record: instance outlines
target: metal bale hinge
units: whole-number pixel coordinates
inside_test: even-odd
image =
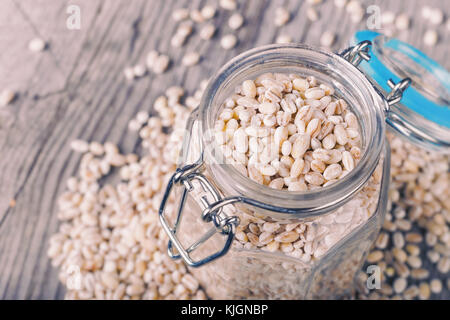
[[[159,211],[160,220],[163,228],[169,237],[168,249],[168,253],[171,258],[176,259],[182,258],[190,267],[199,267],[220,257],[227,253],[231,246],[235,232],[235,228],[239,223],[239,218],[232,216],[227,216],[223,211],[223,206],[230,204],[233,202],[222,198],[216,188],[198,171],[203,163],[199,163],[188,165],[178,169],[171,178],[164,195]],[[200,201],[204,207],[202,214],[202,220],[206,223],[212,222],[214,226],[187,248],[184,248],[177,236],[178,228],[181,222],[182,216],[188,193],[194,190],[194,181],[198,182],[201,187],[206,194],[200,197]],[[208,256],[197,261],[193,261],[190,254],[209,239],[217,233],[227,236],[224,245],[222,249]],[[183,187],[180,204],[178,210],[176,219],[173,228],[169,225],[164,211],[170,195],[175,185]],[[209,201],[207,195],[212,196],[213,202]],[[177,250],[179,254],[175,254],[173,246]]]
[[[358,67],[363,60],[369,62],[371,58],[369,51],[370,47],[372,46],[372,42],[368,40],[360,41],[357,45],[348,48],[342,51],[339,55],[348,61],[356,67]],[[411,78],[405,78],[400,81],[396,84],[391,78],[387,82],[388,85],[392,90],[385,96],[380,93],[387,104],[386,111],[389,111],[390,106],[394,105],[400,102],[402,98],[404,91],[408,88],[411,83]],[[376,92],[379,89],[375,88]]]
[[[387,94],[386,100],[389,106],[395,105],[401,101],[403,94],[404,91],[408,88],[411,83],[411,79],[409,78],[404,78],[396,84],[394,83],[392,79],[388,79],[387,83],[392,90],[391,91],[388,95]]]
[[[356,67],[362,62],[362,60],[368,61],[370,60],[370,56],[368,52],[370,47],[372,44],[372,42],[368,40],[365,40],[352,47],[350,47],[342,51],[339,55],[351,63]]]

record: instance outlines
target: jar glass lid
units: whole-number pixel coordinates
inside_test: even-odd
[[[368,52],[370,59],[359,64],[359,68],[363,71],[376,88],[383,93],[388,93],[392,91],[392,85],[399,83],[404,79],[410,78],[411,83],[403,92],[401,101],[387,108],[386,121],[392,128],[406,137],[413,142],[429,149],[446,153],[450,153],[450,74],[446,69],[417,49],[408,44],[397,39],[387,37],[377,32],[367,30],[356,32],[352,40],[353,45],[367,40],[372,43]]]

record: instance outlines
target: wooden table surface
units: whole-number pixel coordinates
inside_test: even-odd
[[[88,140],[116,142],[124,152],[135,151],[139,143],[137,135],[127,131],[127,122],[140,110],[151,110],[153,100],[169,86],[175,84],[182,85],[192,94],[200,80],[208,77],[228,60],[237,54],[253,47],[274,42],[278,34],[288,34],[297,42],[319,45],[320,33],[330,29],[338,35],[333,50],[343,49],[354,31],[365,28],[365,19],[359,24],[353,24],[344,9],[338,10],[330,0],[317,7],[320,13],[319,21],[312,23],[306,19],[306,1],[264,0],[239,1],[239,10],[245,17],[245,26],[234,33],[239,37],[239,44],[234,50],[225,51],[219,45],[220,36],[232,30],[226,25],[230,12],[220,9],[214,20],[215,25],[222,26],[212,41],[203,41],[195,32],[183,48],[175,49],[169,43],[177,25],[171,18],[172,9],[184,7],[201,8],[204,4],[217,2],[208,0],[110,0],[106,1],[94,0],[61,1],[47,0],[1,0],[0,5],[0,89],[11,88],[18,92],[18,97],[12,104],[0,109],[0,299],[59,299],[64,297],[64,287],[58,282],[57,272],[47,257],[48,239],[58,228],[56,198],[64,191],[66,179],[76,172],[81,156],[70,151],[69,144],[75,137]],[[406,12],[412,17],[411,31],[401,31],[399,37],[418,47],[449,69],[449,31],[444,24],[434,28],[439,31],[440,41],[435,47],[424,47],[423,42],[424,31],[431,26],[421,16],[421,7],[425,4],[443,9],[447,18],[450,14],[448,1],[430,0],[377,1],[373,0],[362,3],[379,5],[383,11],[388,9],[397,13]],[[132,82],[126,81],[123,72],[124,68],[145,61],[146,54],[153,49],[168,54],[172,61],[170,69],[162,75],[150,75]],[[81,7],[81,30],[69,30],[66,26],[67,8],[71,3]],[[274,9],[284,4],[292,13],[291,22],[278,29],[273,24]],[[187,68],[179,64],[183,54],[190,51],[197,51],[203,56],[200,65]],[[28,42],[36,36],[48,41],[48,49],[42,52],[30,52]],[[15,199],[15,206],[10,205],[11,199]]]

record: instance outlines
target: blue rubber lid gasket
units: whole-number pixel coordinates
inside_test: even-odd
[[[413,87],[409,86],[403,93],[401,103],[413,111],[425,118],[439,125],[450,128],[450,106],[437,103],[428,99]],[[402,53],[438,78],[441,84],[446,90],[450,91],[450,75],[446,69],[417,49],[403,42],[396,39],[390,39],[386,44],[386,46]],[[369,52],[371,57],[369,61],[362,61],[360,65],[361,69],[379,85],[385,92],[390,92],[391,90],[387,83],[390,78],[396,83],[402,80],[391,70],[381,62],[375,51],[369,48]],[[377,37],[381,35],[380,33],[368,30],[355,32],[352,45],[365,40],[373,41]]]

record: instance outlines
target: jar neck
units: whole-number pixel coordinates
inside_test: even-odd
[[[277,210],[263,210],[264,215],[276,217],[306,218],[323,214],[338,207],[348,200],[365,185],[378,164],[384,143],[384,129],[383,102],[364,75],[354,66],[338,55],[302,45],[272,45],[254,49],[239,55],[224,66],[210,81],[204,93],[199,109],[199,132],[203,145],[210,144],[207,133],[213,131],[215,121],[223,103],[227,97],[234,93],[234,88],[245,80],[254,78],[261,74],[269,72],[278,72],[295,73],[306,76],[315,76],[319,81],[331,84],[336,90],[336,95],[343,97],[352,108],[360,123],[362,139],[362,153],[359,163],[351,172],[334,184],[321,188],[304,192],[294,192],[273,189],[258,183],[241,174],[230,164],[223,163],[214,148],[203,148],[203,161],[214,182],[226,196],[239,196],[277,207]]]

